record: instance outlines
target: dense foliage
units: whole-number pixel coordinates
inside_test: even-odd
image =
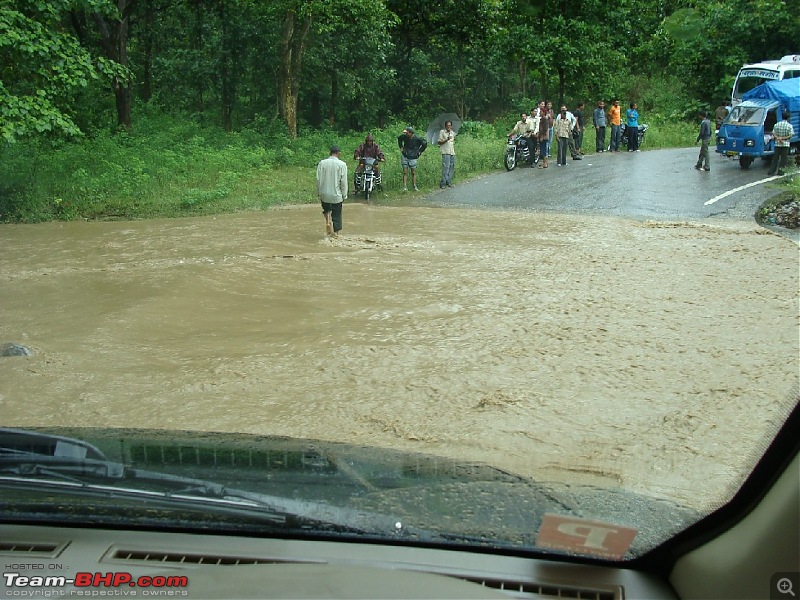
[[[40,132],[76,133],[110,125],[131,128],[133,107],[146,103],[161,110],[197,114],[229,131],[259,121],[278,119],[291,135],[326,124],[339,130],[376,127],[395,117],[418,123],[441,111],[455,111],[465,119],[489,120],[541,96],[568,102],[616,97],[639,102],[642,113],[690,113],[702,104],[713,106],[728,93],[737,68],[746,61],[778,57],[800,49],[800,0],[618,0],[612,4],[598,0],[446,0],[432,3],[419,0],[170,0],[1,0],[0,5],[0,113],[5,141]]]

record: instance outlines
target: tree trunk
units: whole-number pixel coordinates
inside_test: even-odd
[[[336,122],[336,107],[338,99],[338,79],[336,71],[333,71],[331,75],[331,89],[328,114],[329,125],[334,126]]]
[[[322,125],[322,121],[323,107],[322,100],[318,91],[314,90],[310,95],[309,104],[311,113],[310,118],[310,123],[312,127],[317,128]]]
[[[201,54],[204,42],[204,17],[202,0],[195,0],[194,9],[194,35],[192,36],[194,43],[194,50],[198,56]],[[204,83],[202,77],[196,77],[194,82],[196,106],[198,113],[203,114],[205,105],[204,100]]]
[[[300,74],[305,43],[310,27],[310,18],[299,19],[294,8],[290,8],[285,15],[280,54],[279,88],[279,106],[281,115],[288,128],[289,135],[293,138],[297,138],[297,112],[300,81]]]
[[[153,0],[145,0],[144,29],[143,35],[144,55],[143,69],[142,98],[145,102],[149,102],[152,97],[152,70],[153,48],[153,27],[155,10],[153,6]]]
[[[102,43],[107,57],[125,67],[128,67],[127,41],[129,32],[130,14],[136,0],[118,0],[117,5],[121,18],[109,24],[103,15],[96,13],[94,17],[101,35]],[[131,88],[131,83],[116,77],[112,85],[114,90],[117,112],[117,127],[130,130],[132,125],[131,116],[132,99]]]
[[[220,68],[219,73],[221,85],[221,112],[223,129],[227,132],[232,131],[232,114],[235,95],[235,86],[233,80],[233,71],[236,67],[233,63],[233,51],[231,47],[229,28],[226,11],[226,0],[221,0],[219,6],[219,15],[221,26],[221,47]]]

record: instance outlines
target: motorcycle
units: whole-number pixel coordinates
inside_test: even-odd
[[[638,147],[641,147],[645,134],[649,127],[647,124],[642,124],[638,126]],[[622,123],[620,129],[621,141],[621,145],[628,147],[628,141],[627,128],[626,124]]]
[[[524,137],[515,133],[508,138],[504,160],[505,167],[507,171],[511,171],[521,162],[527,162],[530,166],[539,161],[539,146],[530,138]]]
[[[377,158],[360,157],[359,164],[363,169],[357,169],[354,175],[354,195],[363,192],[365,200],[369,200],[373,190],[377,187],[382,187],[380,169],[377,168]]]

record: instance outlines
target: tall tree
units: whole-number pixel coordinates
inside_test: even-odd
[[[107,12],[94,11],[93,16],[107,58],[127,69],[129,63],[128,56],[128,40],[130,25],[130,16],[136,0],[116,0],[117,14],[112,16]],[[116,102],[117,118],[117,126],[130,131],[132,124],[131,120],[132,100],[132,83],[129,77],[113,77],[112,86]]]
[[[298,103],[301,80],[301,71],[307,39],[311,24],[314,5],[298,1],[285,8],[280,49],[280,61],[278,103],[281,116],[285,122],[291,137],[297,137],[298,127]]]

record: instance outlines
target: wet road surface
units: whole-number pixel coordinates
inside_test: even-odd
[[[428,200],[442,206],[480,206],[501,209],[623,216],[639,219],[700,219],[717,216],[750,219],[765,200],[781,190],[772,182],[742,190],[708,205],[704,204],[725,192],[767,178],[768,163],[757,161],[747,170],[740,169],[737,161],[713,153],[711,172],[698,171],[693,168],[698,152],[696,148],[683,149],[593,154],[586,155],[579,162],[569,159],[566,167],[557,167],[553,159],[547,168],[517,167],[514,171],[491,174],[466,185],[461,185],[432,194]]]

